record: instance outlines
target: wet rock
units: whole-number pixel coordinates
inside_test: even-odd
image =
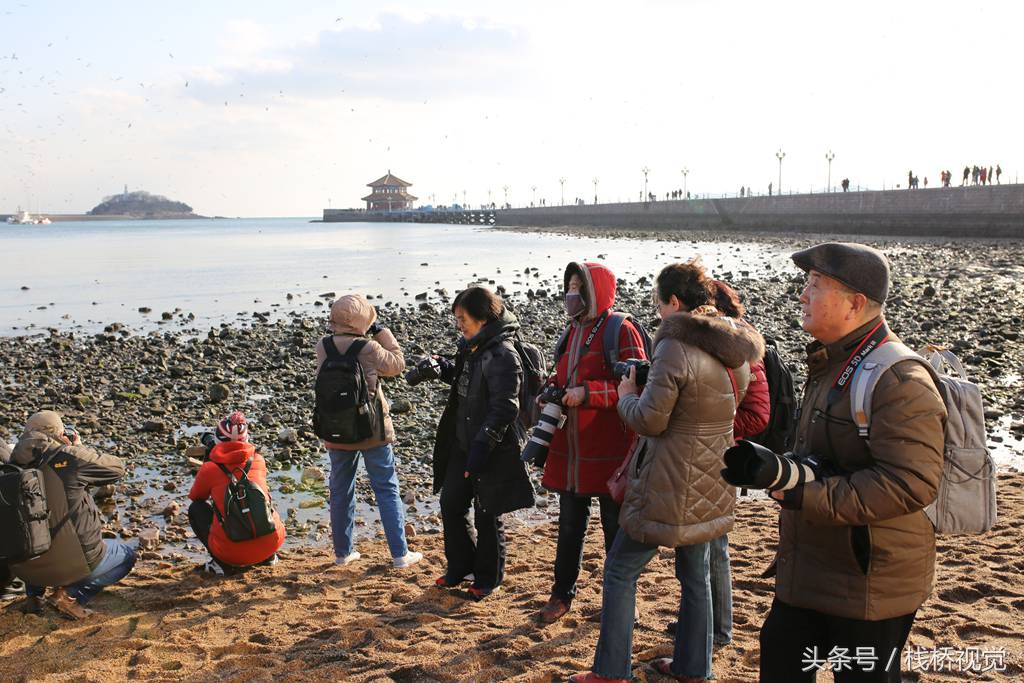
[[[413,538],[417,535],[415,527],[410,523],[405,523],[405,534],[408,540],[409,539]]]
[[[145,420],[142,425],[142,431],[150,433],[163,433],[168,431],[166,423],[159,420]]]
[[[403,397],[399,397],[392,400],[390,410],[394,414],[403,414],[411,412],[413,409],[412,403],[407,399]]]
[[[151,313],[152,309],[148,307],[139,307],[138,310],[139,313],[146,314]]]
[[[209,400],[216,403],[227,401],[231,395],[231,390],[227,385],[220,383],[211,384],[208,390]]]
[[[298,443],[298,431],[292,428],[283,428],[278,431],[277,438],[278,442],[283,445],[294,445]]]
[[[165,517],[174,517],[179,513],[181,509],[181,505],[176,501],[172,501],[161,511],[161,515]]]
[[[320,482],[326,481],[326,475],[321,468],[314,466],[306,466],[302,472],[301,477],[302,481]]]

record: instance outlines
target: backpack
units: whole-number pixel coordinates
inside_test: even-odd
[[[522,341],[518,333],[513,340],[514,347],[520,358],[523,369],[523,376],[519,392],[519,420],[524,429],[528,431],[539,421],[539,409],[536,400],[547,377],[544,355],[536,345]]]
[[[0,560],[9,563],[19,563],[39,556],[49,550],[52,538],[49,523],[49,513],[42,471],[34,468],[23,468],[13,464],[7,464],[0,467],[0,530]]]
[[[276,529],[273,517],[273,506],[267,494],[247,476],[253,462],[251,457],[243,467],[230,470],[221,463],[216,464],[229,479],[223,503],[224,515],[214,505],[214,510],[227,538],[234,542],[247,541],[274,533]]]
[[[924,510],[939,534],[981,534],[991,529],[997,519],[995,466],[987,446],[982,399],[979,387],[970,381],[959,359],[949,351],[929,345],[926,359],[899,342],[888,342],[879,346],[866,357],[854,374],[851,386],[851,412],[861,437],[869,439],[872,393],[881,375],[896,362],[914,359],[927,368],[946,407],[948,415],[944,436],[944,454],[943,471],[936,500]],[[954,374],[941,372],[945,364]]]
[[[645,356],[649,361],[653,353],[653,344],[652,337],[643,325],[630,314],[613,311],[609,313],[602,334],[602,338],[605,361],[609,370],[619,361],[619,345],[620,331],[624,322],[628,320],[638,332],[643,344]],[[556,367],[560,357],[566,352],[570,327],[566,327],[556,345],[554,359]]]
[[[355,339],[344,354],[339,353],[330,335],[321,341],[327,356],[316,378],[313,423],[314,433],[322,439],[339,444],[355,444],[372,437],[377,410],[376,400],[379,394],[371,402],[364,373],[357,357],[367,343],[367,339]]]
[[[764,360],[765,372],[769,390],[770,414],[768,424],[764,431],[748,440],[762,445],[776,453],[784,453],[790,450],[796,422],[797,399],[793,374],[779,353],[776,341],[766,335]]]

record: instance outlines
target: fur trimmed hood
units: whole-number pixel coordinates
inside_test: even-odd
[[[764,357],[764,339],[755,329],[746,322],[729,318],[680,312],[671,315],[661,321],[654,342],[655,347],[663,338],[670,338],[698,348],[715,357],[727,367],[735,369],[746,363],[755,363]]]

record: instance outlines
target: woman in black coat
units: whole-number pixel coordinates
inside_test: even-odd
[[[520,384],[523,380],[522,364],[513,342],[520,325],[514,315],[506,310],[500,297],[482,287],[470,287],[457,296],[451,308],[462,335],[454,361],[439,357],[441,378],[451,385],[448,401],[438,427],[433,460],[435,493],[439,492],[447,570],[436,582],[439,587],[453,587],[472,577],[469,595],[478,600],[488,596],[503,580],[505,556],[505,541],[501,514],[534,505],[533,489],[525,465],[519,458],[527,433],[518,420]],[[469,505],[473,504],[476,542],[470,536]]]

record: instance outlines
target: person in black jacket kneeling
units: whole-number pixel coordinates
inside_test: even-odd
[[[471,287],[458,294],[451,308],[462,336],[454,360],[438,357],[440,377],[451,386],[448,401],[438,427],[433,458],[435,494],[439,491],[447,572],[435,582],[440,587],[453,587],[471,578],[470,596],[480,601],[502,583],[505,558],[505,543],[501,514],[534,505],[534,491],[524,464],[519,458],[527,433],[518,420],[520,384],[523,380],[522,363],[512,341],[520,326],[498,295],[482,287]],[[475,544],[470,534],[469,507],[474,502]]]

